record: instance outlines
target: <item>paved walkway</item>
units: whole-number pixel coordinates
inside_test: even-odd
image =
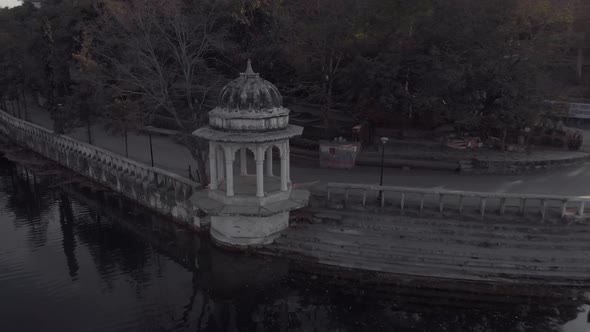
[[[587,156],[587,152],[582,152],[558,150],[533,150],[529,152],[505,152],[489,149],[462,150],[445,147],[441,147],[415,146],[399,141],[386,146],[385,156],[394,157],[408,158],[420,160],[447,161],[455,161],[475,159],[483,161],[504,161],[508,162],[519,161],[527,162],[532,161],[561,160]],[[381,153],[378,147],[374,146],[364,150],[362,155],[366,157],[380,158]]]
[[[475,191],[525,193],[590,196],[590,162],[579,165],[543,172],[521,175],[462,175],[446,171],[385,169],[383,183],[387,185],[427,188],[438,188]],[[321,169],[307,161],[292,160],[291,178],[295,185],[306,185],[319,182],[341,182],[379,184],[380,169],[376,167],[360,167],[350,170]],[[195,164],[188,150],[168,137],[160,136],[153,136],[154,157],[156,166],[188,177],[188,166],[195,170]],[[98,124],[91,127],[94,144],[125,156],[124,138],[107,132],[102,125]],[[146,164],[150,164],[149,140],[147,136],[137,133],[129,133],[129,157]],[[52,128],[52,121],[45,110],[39,109],[29,111],[31,121],[48,128]],[[87,141],[86,128],[79,128],[68,135],[83,141]],[[254,165],[249,165],[250,172],[254,172]],[[277,164],[274,169],[279,169]]]

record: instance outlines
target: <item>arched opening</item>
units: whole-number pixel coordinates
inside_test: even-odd
[[[228,198],[235,195],[244,196],[255,196],[261,198],[271,193],[288,190],[288,158],[284,142],[279,142],[271,145],[255,145],[229,146],[222,143],[210,143],[210,149],[211,189],[223,191]]]

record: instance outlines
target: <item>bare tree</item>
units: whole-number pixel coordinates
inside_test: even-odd
[[[202,125],[205,118],[202,105],[210,89],[211,78],[216,76],[206,63],[207,57],[221,46],[225,36],[224,32],[216,24],[215,12],[213,8],[206,8],[199,1],[189,2],[177,0],[132,0],[124,3],[111,0],[104,0],[99,19],[93,31],[94,45],[94,52],[103,70],[103,80],[114,93],[117,98],[140,103],[144,123],[156,113],[165,114],[172,118],[181,133],[183,144],[188,148],[196,162],[201,183],[206,184],[205,170],[207,151],[205,144],[191,135],[192,131]]]
[[[334,104],[334,88],[335,82],[343,67],[342,63],[349,47],[353,44],[359,21],[365,7],[362,1],[352,0],[329,0],[325,1],[307,0],[303,0],[286,4],[284,13],[286,30],[283,36],[294,58],[292,62],[301,67],[300,72],[308,74],[300,78],[302,81],[299,87],[305,89],[310,99],[320,103],[322,116],[325,125],[330,127],[329,113]]]

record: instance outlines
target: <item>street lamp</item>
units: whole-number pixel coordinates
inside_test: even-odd
[[[383,184],[383,179],[384,161],[384,157],[385,145],[389,139],[386,137],[381,137],[380,140],[382,144],[381,164],[380,179],[380,186],[384,185]],[[382,190],[380,190],[379,195],[379,199],[381,199],[382,195]]]
[[[524,130],[525,134],[526,132],[525,141],[525,147],[528,152],[529,145],[528,147],[529,141],[529,140],[531,129],[530,127],[525,127]]]
[[[149,140],[150,151],[151,161],[151,166],[154,167],[153,147],[152,144],[152,131],[150,131],[154,128],[151,126],[147,126],[146,129],[148,130]]]

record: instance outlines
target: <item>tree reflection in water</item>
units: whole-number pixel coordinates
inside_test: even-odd
[[[193,233],[138,207],[116,194],[106,191],[94,192],[76,185],[51,186],[61,177],[40,178],[36,186],[10,163],[4,162],[0,165],[0,190],[8,197],[5,209],[15,212],[15,226],[29,228],[31,250],[47,243],[48,211],[58,210],[61,242],[71,282],[84,281],[83,266],[93,265],[100,282],[101,291],[118,296],[125,302],[131,295],[135,307],[117,315],[116,311],[107,317],[114,326],[100,328],[107,330],[246,331],[519,331],[557,331],[567,322],[577,317],[584,301],[581,291],[576,300],[571,299],[572,290],[563,290],[567,296],[545,300],[524,298],[478,298],[477,294],[467,298],[451,292],[415,290],[398,287],[342,280],[338,274],[317,276],[303,265],[261,256],[223,251],[211,245],[207,238]],[[54,310],[67,311],[67,306]],[[107,307],[113,303],[100,303]]]
[[[9,162],[4,159],[0,158],[0,190],[6,193],[8,198],[5,202],[5,209],[13,212],[15,216],[14,223],[16,227],[27,227],[29,231],[28,239],[32,248],[40,247],[46,244],[47,238],[47,233],[48,219],[42,217],[50,208],[50,200],[46,199],[50,192],[46,186],[41,185],[37,185],[37,178],[25,168]]]

